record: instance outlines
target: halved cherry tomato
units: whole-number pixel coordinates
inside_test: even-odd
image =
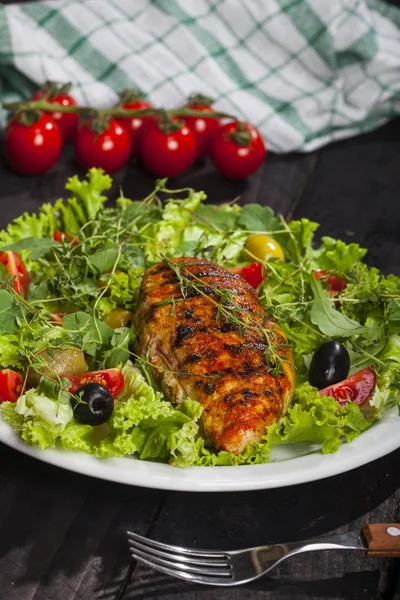
[[[14,402],[18,399],[21,394],[22,387],[23,383],[23,377],[18,373],[10,369],[0,370],[0,403],[7,401],[10,402]]]
[[[376,383],[376,375],[371,366],[370,366],[355,373],[346,379],[329,387],[324,388],[319,391],[320,396],[333,396],[341,406],[345,406],[349,400],[357,404],[361,407],[366,404],[370,397]]]
[[[255,262],[241,267],[237,267],[226,269],[229,271],[237,274],[244,278],[252,287],[256,289],[262,282],[265,277],[265,269],[261,263]]]
[[[324,279],[326,276],[326,282],[328,289],[333,293],[331,294],[336,295],[347,287],[347,281],[342,277],[336,274],[328,275],[327,271],[322,269],[314,270],[314,275],[317,280]]]
[[[0,253],[0,262],[5,266],[10,277],[14,277],[13,281],[13,285],[16,292],[21,295],[22,294],[26,299],[28,291],[28,287],[30,282],[30,278],[25,266],[19,254],[12,251],[4,251]]]
[[[58,230],[56,230],[53,235],[53,237],[54,241],[61,242],[65,239],[67,239],[71,242],[73,246],[75,246],[79,244],[79,240],[75,237],[65,233]]]
[[[123,387],[124,383],[124,378],[120,369],[114,368],[104,370],[88,372],[81,375],[74,376],[66,375],[64,376],[72,383],[69,391],[72,395],[79,387],[88,383],[97,383],[107,387],[114,398],[119,394]]]

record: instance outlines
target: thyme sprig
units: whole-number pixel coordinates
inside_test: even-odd
[[[285,373],[284,364],[293,365],[279,350],[290,347],[286,344],[280,344],[275,322],[271,327],[267,327],[267,321],[271,322],[265,313],[256,313],[252,315],[245,313],[243,307],[237,304],[232,291],[227,288],[214,286],[206,282],[187,269],[191,262],[177,263],[166,257],[162,257],[164,261],[175,273],[182,296],[185,300],[188,294],[188,290],[192,290],[204,297],[216,307],[216,321],[223,317],[225,321],[238,327],[239,333],[243,337],[245,330],[261,332],[266,343],[267,347],[264,355],[264,359],[270,373],[276,377]],[[255,316],[261,318],[261,323]]]

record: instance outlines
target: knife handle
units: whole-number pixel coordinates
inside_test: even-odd
[[[367,553],[369,557],[400,557],[400,524],[391,523],[393,524],[370,524],[366,525],[362,528],[362,532],[367,544]]]

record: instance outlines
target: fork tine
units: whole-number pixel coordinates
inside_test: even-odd
[[[146,554],[152,557],[164,559],[170,562],[177,562],[195,565],[200,565],[212,567],[228,567],[228,563],[226,559],[217,559],[208,557],[206,558],[196,556],[192,554],[191,555],[175,553],[166,551],[163,549],[159,549],[152,545],[143,544],[141,541],[129,536],[129,543],[131,548],[135,548],[140,550]],[[164,548],[163,547],[160,543],[160,548]]]
[[[150,547],[156,550],[174,552],[180,555],[204,557],[219,559],[228,559],[228,554],[222,551],[200,550],[188,548],[167,544],[150,539],[128,530],[128,538],[139,542],[148,548]]]
[[[232,577],[232,569],[227,565],[224,567],[213,567],[208,565],[198,566],[179,561],[179,559],[167,560],[147,553],[130,544],[131,553],[136,555],[139,558],[143,558],[152,562],[155,567],[162,566],[169,568],[175,568],[182,571],[202,575],[212,575],[224,577]]]
[[[132,556],[140,562],[156,570],[167,574],[174,577],[195,583],[206,585],[211,585],[224,586],[235,585],[237,582],[231,577],[223,577],[216,575],[197,574],[181,570],[178,568],[169,567],[157,564],[146,558],[137,555],[134,550],[131,550]]]

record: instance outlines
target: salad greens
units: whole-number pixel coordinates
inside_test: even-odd
[[[114,207],[107,206],[105,192],[111,188],[111,178],[99,169],[91,169],[84,181],[72,176],[65,186],[71,197],[42,205],[37,215],[23,214],[0,233],[0,251],[12,250],[20,254],[31,277],[27,300],[16,294],[4,268],[0,269],[0,368],[10,367],[22,373],[28,382],[31,371],[41,373],[40,384],[26,389],[15,403],[2,402],[2,416],[20,435],[25,442],[45,449],[54,446],[85,452],[103,458],[135,454],[141,459],[165,460],[176,466],[249,464],[267,462],[273,445],[295,442],[319,443],[324,453],[336,452],[343,441],[350,442],[400,401],[400,278],[385,275],[361,262],[367,250],[325,236],[318,248],[314,248],[313,237],[318,225],[306,219],[287,222],[268,207],[252,204],[241,207],[235,204],[216,206],[205,203],[206,194],[189,189],[169,190],[165,180],[158,181],[154,191],[141,201],[127,199],[121,194]],[[279,241],[287,262],[266,262],[267,275],[258,292],[263,309],[280,324],[291,346],[296,370],[296,382],[292,403],[281,421],[269,427],[261,443],[250,443],[241,456],[210,448],[199,432],[202,406],[189,398],[176,408],[157,389],[147,359],[136,355],[134,326],[109,327],[103,318],[114,309],[136,310],[143,271],[161,259],[180,256],[197,256],[230,268],[240,265],[242,251],[249,233],[264,233]],[[95,427],[78,423],[71,407],[67,380],[59,376],[48,379],[46,357],[71,347],[83,350],[89,370],[120,367],[126,380],[110,420],[104,425]],[[332,337],[344,343],[350,354],[351,373],[373,364],[378,378],[367,419],[356,404],[350,402],[342,409],[332,397],[322,397],[308,382],[308,367],[315,348]],[[331,298],[323,284],[313,276],[314,269],[324,269],[345,278],[348,286],[337,296]],[[59,243],[52,238],[56,230],[75,237],[75,243],[64,237]],[[49,313],[66,313],[59,325],[52,322]]]

